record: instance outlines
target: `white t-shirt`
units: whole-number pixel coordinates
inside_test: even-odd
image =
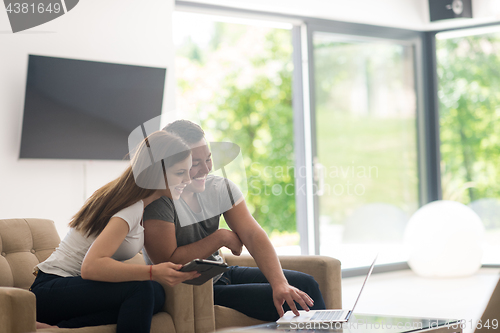
[[[83,260],[88,250],[95,240],[96,236],[87,237],[72,227],[60,244],[48,259],[38,265],[38,268],[45,273],[58,275],[64,277],[77,276],[81,276],[81,268]],[[113,217],[120,217],[128,223],[129,227],[129,232],[120,246],[112,257],[114,260],[123,261],[130,259],[140,251],[144,244],[144,229],[141,224],[144,207],[142,200],[116,213]]]

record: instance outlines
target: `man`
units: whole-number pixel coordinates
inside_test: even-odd
[[[242,267],[232,267],[229,271],[214,279],[214,304],[233,308],[251,317],[268,321],[275,321],[289,309],[298,315],[297,304],[304,310],[326,308],[317,283],[312,277],[306,274],[282,269],[274,249],[267,235],[250,213],[240,190],[231,182],[226,179],[208,174],[212,168],[211,154],[200,126],[185,120],[178,120],[166,126],[164,130],[177,134],[190,146],[192,153],[191,183],[183,189],[179,189],[181,199],[176,201],[163,197],[146,207],[144,215],[146,260],[155,263],[163,262],[186,263],[194,259],[199,258],[222,261],[218,249],[224,246],[231,250],[233,254],[240,255],[244,244],[260,268]],[[222,213],[231,230],[218,229],[219,219]]]

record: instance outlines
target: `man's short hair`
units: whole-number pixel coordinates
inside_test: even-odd
[[[190,121],[186,120],[178,120],[169,124],[163,128],[163,130],[169,132],[173,133],[177,135],[187,143],[192,144],[198,143],[200,140],[204,138],[205,133],[200,126]]]

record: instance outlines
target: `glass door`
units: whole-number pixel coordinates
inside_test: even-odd
[[[314,67],[314,113],[312,117],[314,166],[314,190],[317,211],[316,226],[319,254],[332,256],[341,260],[343,269],[368,265],[379,252],[378,264],[406,261],[403,246],[403,235],[409,216],[419,208],[419,185],[417,151],[417,108],[415,82],[414,46],[410,43],[371,39],[361,39],[325,32],[312,32]]]

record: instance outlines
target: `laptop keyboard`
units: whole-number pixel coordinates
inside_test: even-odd
[[[340,319],[344,311],[321,311],[317,312],[312,316],[310,320],[312,321],[315,320],[328,322],[326,321],[334,321]]]

